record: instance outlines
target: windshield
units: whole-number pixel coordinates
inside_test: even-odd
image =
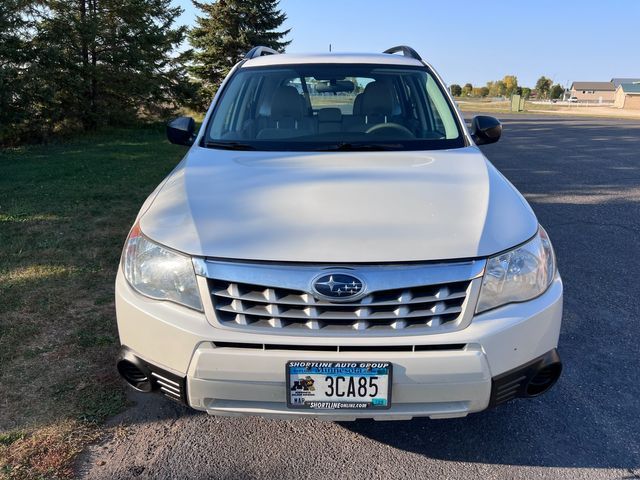
[[[458,122],[450,104],[437,81],[426,68],[352,64],[313,64],[288,66],[241,68],[231,78],[225,88],[209,122],[203,143],[205,147],[255,150],[426,150],[464,147],[465,143]]]

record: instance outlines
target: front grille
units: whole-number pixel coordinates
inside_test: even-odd
[[[267,330],[272,329],[285,329],[290,332],[307,330],[328,332],[335,331],[402,331],[424,329],[433,329],[455,323],[461,317],[465,300],[469,291],[471,281],[462,281],[432,285],[373,291],[353,303],[334,303],[318,299],[304,291],[268,286],[209,279],[209,286],[218,320],[225,326],[238,327],[249,327]]]

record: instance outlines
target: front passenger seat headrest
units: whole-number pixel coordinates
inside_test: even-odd
[[[376,81],[367,85],[362,95],[361,108],[361,114],[366,115],[380,115],[391,116],[393,111],[393,98],[391,90],[387,84]]]
[[[289,86],[281,86],[276,89],[273,95],[271,103],[271,118],[285,118],[289,117],[299,119],[303,117],[304,113],[304,100],[295,87]]]

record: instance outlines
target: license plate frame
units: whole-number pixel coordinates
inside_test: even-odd
[[[326,361],[306,361],[288,360],[285,366],[286,388],[286,399],[288,408],[298,410],[333,411],[345,410],[349,411],[386,410],[390,408],[392,403],[393,366],[391,362],[383,361],[364,361],[348,362]],[[357,378],[371,376],[379,376],[386,377],[386,395],[372,398],[371,401],[364,402],[336,397],[329,400],[313,400],[314,395],[299,385],[295,391],[301,395],[294,395],[291,382],[293,375],[301,375],[301,373],[292,373],[292,369],[302,369],[309,370],[309,375],[313,378],[320,376],[344,377],[344,376]]]

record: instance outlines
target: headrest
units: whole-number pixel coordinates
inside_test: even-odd
[[[393,108],[393,99],[391,89],[387,84],[376,81],[368,84],[363,93],[361,110],[363,115],[391,115]]]
[[[319,110],[318,111],[318,122],[342,122],[342,114],[340,108],[324,108]]]
[[[304,100],[295,87],[289,86],[280,86],[275,90],[271,103],[271,118],[278,118],[289,117],[298,118],[302,118],[304,114]]]

